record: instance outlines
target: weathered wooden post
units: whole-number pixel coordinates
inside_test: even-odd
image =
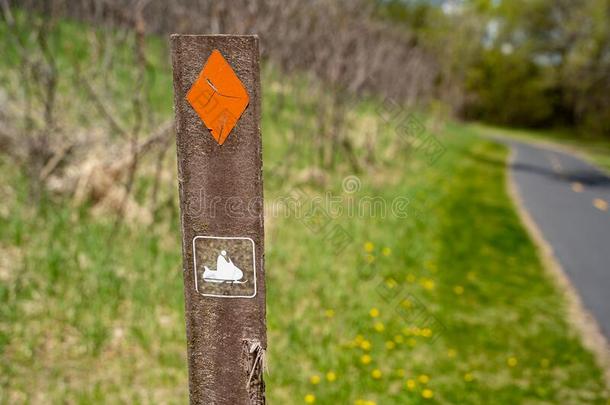
[[[208,35],[171,35],[173,66],[178,165],[183,251],[183,263],[189,372],[190,403],[210,405],[265,404],[263,374],[266,343],[263,214],[262,159],[260,125],[260,87],[258,38],[254,36]]]

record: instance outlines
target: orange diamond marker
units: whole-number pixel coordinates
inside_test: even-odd
[[[186,97],[188,101],[210,131],[215,140],[221,145],[223,144],[248,105],[249,97],[243,85],[231,67],[218,50],[214,50],[211,54],[199,76],[189,91]]]

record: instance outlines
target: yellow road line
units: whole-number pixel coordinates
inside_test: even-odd
[[[608,203],[604,200],[599,198],[595,198],[593,201],[593,205],[598,209],[602,211],[607,211],[608,209]]]
[[[571,185],[572,191],[579,193],[583,191],[584,189],[582,183],[578,182],[573,182]]]

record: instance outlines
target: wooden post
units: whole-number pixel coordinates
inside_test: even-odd
[[[266,343],[263,213],[262,154],[260,127],[260,91],[258,38],[254,36],[210,35],[171,35],[171,46],[173,67],[179,185],[181,214],[186,326],[188,351],[190,403],[210,405],[265,404],[263,374]]]

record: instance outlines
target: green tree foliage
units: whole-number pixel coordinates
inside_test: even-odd
[[[379,15],[409,26],[418,36],[418,40],[434,51],[442,66],[439,75],[439,96],[464,117],[497,123],[522,126],[564,126],[577,127],[587,134],[610,137],[610,0],[456,0],[434,1],[412,0],[378,0]]]
[[[545,76],[542,69],[534,63],[517,54],[504,55],[501,51],[493,49],[483,51],[468,72],[466,80],[466,88],[471,96],[467,103],[464,114],[472,118],[481,118],[505,125],[534,126],[548,125],[553,123],[553,94],[550,81]]]
[[[487,40],[480,57],[472,68],[467,87],[474,95],[469,112],[475,116],[497,122],[521,125],[565,125],[576,126],[594,133],[610,136],[610,31],[608,22],[610,17],[610,0],[505,0],[492,7],[487,14],[488,25],[497,27]],[[502,108],[495,104],[503,102]]]

